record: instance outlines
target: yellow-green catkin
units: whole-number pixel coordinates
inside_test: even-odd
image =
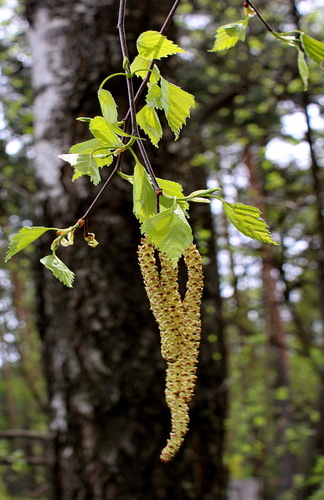
[[[203,284],[202,264],[200,255],[194,244],[189,245],[184,254],[184,258],[188,272],[186,291],[183,303],[180,296],[178,281],[178,268],[165,254],[159,253],[161,268],[160,273],[157,267],[154,252],[154,246],[144,237],[138,252],[140,267],[152,311],[159,326],[161,338],[161,353],[167,364],[166,377],[166,401],[171,411],[171,429],[170,436],[165,447],[162,451],[160,457],[162,461],[166,462],[172,459],[180,447],[188,429],[189,417],[189,402],[193,396],[196,377],[196,369],[199,347],[201,326],[200,321],[200,307]]]
[[[166,462],[171,460],[181,446],[188,428],[189,420],[189,408],[188,404],[193,396],[196,377],[196,371],[199,349],[201,327],[200,314],[200,308],[203,284],[202,259],[195,245],[191,244],[185,252],[184,257],[187,268],[188,275],[185,298],[182,305],[183,309],[181,335],[181,349],[179,357],[174,364],[168,363],[166,381],[166,400],[171,412],[171,433],[166,446],[161,453],[161,460]]]
[[[160,255],[161,267],[161,277],[158,270],[154,253],[154,247],[152,243],[148,242],[147,237],[143,237],[138,252],[138,256],[141,270],[146,291],[150,302],[150,306],[159,327],[161,339],[161,350],[162,356],[168,363],[176,360],[179,354],[180,349],[177,328],[180,323],[182,316],[182,305],[179,293],[177,291],[177,270],[166,256]]]
[[[201,323],[200,309],[203,289],[203,281],[202,258],[196,246],[192,242],[184,253],[184,258],[187,268],[188,277],[187,282],[186,293],[183,302],[183,306],[184,314],[183,319],[186,326],[185,348],[186,358],[186,363],[188,375],[184,389],[184,397],[191,399],[193,394],[196,376],[196,367],[198,360],[199,347],[200,343]]]

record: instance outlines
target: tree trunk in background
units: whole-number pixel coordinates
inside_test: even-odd
[[[206,313],[204,320],[206,332],[216,334],[222,362],[217,361],[208,341],[204,338],[199,370],[200,379],[192,405],[190,430],[182,449],[171,464],[160,463],[159,456],[168,436],[171,417],[164,401],[164,363],[160,356],[158,331],[149,308],[138,267],[136,252],[140,237],[138,224],[132,213],[131,186],[117,177],[100,201],[90,219],[90,231],[95,232],[100,245],[95,249],[88,247],[78,233],[75,246],[60,250],[63,260],[77,274],[74,289],[66,289],[40,264],[35,265],[38,288],[38,326],[42,341],[44,365],[48,388],[51,430],[54,434],[53,499],[58,500],[140,500],[179,499],[224,500],[226,477],[222,463],[226,393],[222,391],[226,367],[222,323]],[[116,28],[118,4],[117,0],[26,0],[33,62],[33,84],[35,92],[35,168],[40,188],[35,208],[37,224],[58,227],[70,226],[82,216],[98,189],[90,186],[87,178],[71,183],[71,168],[58,159],[58,154],[67,152],[71,145],[87,138],[86,124],[74,121],[77,116],[95,116],[99,111],[96,93],[100,83],[108,74],[121,70],[121,59]],[[159,29],[172,1],[141,0],[128,3],[127,31],[133,52],[137,34],[146,29]],[[211,302],[219,308],[219,295],[214,248],[210,243],[210,262],[206,267],[205,305]],[[173,159],[158,149],[153,162],[159,176],[166,176]],[[125,111],[124,82],[117,78],[109,86],[117,100],[122,115]],[[37,259],[50,253],[48,239],[44,236],[37,248]],[[210,213],[203,208],[201,226],[212,228]],[[131,173],[133,161],[123,166],[124,172]],[[192,189],[199,187],[192,178]]]
[[[274,253],[272,247],[266,245],[262,250],[262,264],[263,290],[265,305],[265,315],[267,332],[270,345],[270,369],[274,371],[275,375],[273,383],[273,390],[281,388],[286,389],[286,397],[282,398],[274,397],[274,415],[276,424],[275,441],[274,445],[277,446],[281,443],[285,442],[285,435],[287,430],[292,424],[289,375],[289,366],[288,353],[286,343],[286,332],[281,317],[279,305],[280,299],[277,284],[276,275],[280,275],[275,263]],[[296,472],[296,456],[286,448],[278,459],[276,470],[277,470],[277,481],[276,490],[279,498],[292,487],[293,477]],[[249,171],[251,187],[255,194],[256,204],[261,211],[267,221],[267,212],[264,200],[265,196],[263,185],[262,170],[258,169],[251,150],[251,145],[246,145],[244,153],[244,161]]]

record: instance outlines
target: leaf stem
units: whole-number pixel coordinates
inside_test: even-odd
[[[87,223],[87,219],[91,211],[94,207],[102,194],[110,182],[115,173],[119,170],[120,166],[121,158],[121,154],[119,154],[117,158],[116,164],[114,168],[107,179],[87,210],[84,214],[79,220],[80,223],[81,220],[85,224]],[[79,223],[80,228],[82,224],[81,222],[81,224]]]
[[[112,78],[118,76],[127,76],[127,74],[126,73],[118,72],[120,73],[115,73],[111,75],[110,75],[106,78],[105,78],[101,84],[100,83],[99,90],[101,90],[103,88],[107,81],[108,81]]]

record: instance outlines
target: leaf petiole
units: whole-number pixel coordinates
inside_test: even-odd
[[[99,88],[99,90],[103,89],[104,85],[111,79],[114,77],[119,76],[123,76],[128,77],[130,76],[126,73],[120,72],[119,73],[115,73],[106,77],[100,85]]]

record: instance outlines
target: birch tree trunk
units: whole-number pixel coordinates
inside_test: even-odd
[[[181,451],[171,464],[162,464],[158,456],[169,434],[170,416],[164,400],[164,363],[160,356],[158,331],[150,311],[138,268],[136,252],[140,237],[138,226],[132,213],[131,187],[117,177],[98,204],[90,220],[89,230],[95,233],[100,245],[95,249],[89,248],[78,234],[73,248],[64,249],[64,260],[76,274],[76,283],[72,290],[64,288],[41,264],[36,264],[38,291],[38,326],[42,341],[44,366],[48,388],[51,430],[56,436],[53,445],[54,466],[52,471],[55,500],[206,499],[225,499],[225,476],[222,460],[226,395],[219,390],[224,380],[226,364],[222,324],[207,317],[205,325],[217,335],[223,361],[216,365],[207,344],[203,345],[200,373],[201,381],[193,404],[191,430]],[[121,59],[116,28],[118,5],[117,0],[27,0],[25,4],[30,27],[30,41],[33,63],[33,85],[35,92],[35,169],[40,188],[35,205],[35,222],[45,226],[66,227],[76,222],[83,214],[97,191],[85,178],[71,184],[71,168],[57,157],[61,153],[66,153],[71,145],[88,138],[85,124],[75,121],[76,116],[95,116],[99,112],[96,94],[100,82],[109,74],[121,70]],[[127,29],[130,47],[134,47],[137,35],[145,29],[159,29],[172,1],[139,0],[128,2]],[[210,263],[206,268],[206,296],[209,302],[219,303],[219,290],[215,285],[217,274],[215,255],[211,255]],[[120,80],[109,87],[116,97],[122,114],[127,109]],[[49,253],[49,243],[44,236],[37,248],[37,259]],[[169,175],[160,166],[172,164],[171,158],[159,159],[158,176]],[[211,225],[210,213],[204,208],[204,224]],[[131,173],[132,165],[124,163],[124,171]]]

